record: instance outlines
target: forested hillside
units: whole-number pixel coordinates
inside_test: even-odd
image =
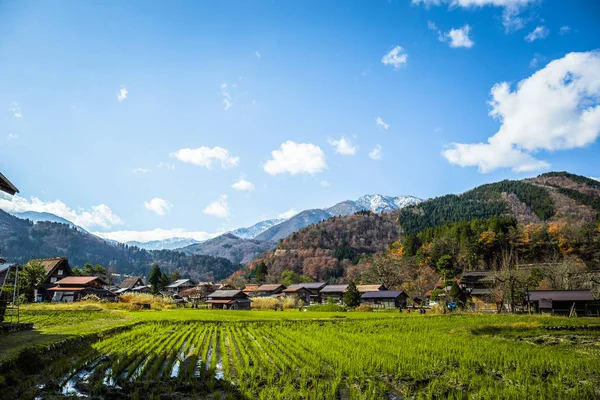
[[[358,277],[363,281],[369,281],[373,275],[369,274],[379,257],[395,257],[410,265],[405,271],[435,271],[441,258],[445,256],[455,273],[468,270],[499,269],[503,255],[510,248],[511,254],[520,264],[551,263],[568,258],[588,269],[600,269],[600,227],[598,217],[600,209],[600,182],[564,172],[554,172],[521,181],[504,181],[483,185],[459,195],[448,195],[432,199],[389,214],[379,215],[360,213],[347,217],[332,218],[301,230],[279,242],[277,249],[255,259],[250,266],[237,274],[235,278],[254,279],[253,272],[257,265],[264,262],[268,269],[267,281],[277,281],[286,269],[316,280],[345,281],[352,277]]]
[[[10,262],[25,263],[30,259],[63,256],[68,257],[72,267],[82,266],[86,263],[115,266],[116,272],[130,274],[147,275],[150,265],[155,262],[169,271],[179,270],[180,274],[198,279],[212,279],[217,280],[225,278],[238,269],[239,265],[226,259],[199,255],[187,255],[180,252],[164,250],[160,251],[147,251],[136,247],[119,244],[110,244],[95,236],[82,232],[77,229],[66,224],[50,222],[42,222],[34,223],[30,221],[17,218],[5,212],[0,209],[0,247],[3,257]]]

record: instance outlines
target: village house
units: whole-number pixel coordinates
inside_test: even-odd
[[[282,293],[286,288],[284,285],[280,284],[264,284],[259,287],[258,288],[256,292],[257,295],[263,297],[267,297],[277,295]]]
[[[316,283],[302,283],[290,285],[287,289],[294,289],[299,287],[303,287],[309,291],[308,299],[308,303],[312,304],[321,302],[321,297],[320,290],[326,286],[326,283],[322,282],[318,282]]]
[[[258,288],[262,285],[254,284],[248,284],[244,287],[243,291],[245,294],[251,297],[257,296]]]
[[[364,305],[369,306],[375,309],[380,308],[387,309],[391,309],[395,308],[398,309],[402,308],[406,306],[406,301],[408,297],[404,291],[376,291],[372,292],[367,292],[361,295],[361,304]]]
[[[124,279],[122,283],[120,284],[119,289],[114,292],[119,295],[128,292],[133,291],[137,288],[141,288],[146,286],[141,277],[129,277]]]
[[[101,278],[93,276],[69,276],[57,281],[55,286],[47,290],[47,292],[52,293],[51,302],[70,302],[79,301],[84,297],[88,295],[95,295],[103,299],[111,301],[116,301],[117,297],[115,293],[111,292],[105,288],[106,284]]]
[[[600,316],[600,301],[595,299],[590,290],[586,289],[584,290],[533,290],[526,293],[525,303],[529,302],[529,304],[533,311],[540,313],[546,313],[566,315],[593,315]]]
[[[483,311],[481,310],[496,311],[496,303],[493,295],[494,279],[492,271],[470,271],[472,272],[467,272],[459,279],[459,286],[472,298],[471,306],[474,310]]]
[[[170,294],[176,294],[185,289],[192,288],[196,285],[189,279],[178,279],[169,285],[165,287],[166,291]]]
[[[250,305],[252,301],[248,297],[242,290],[217,290],[209,295],[206,303],[209,304],[212,309],[221,309],[244,310],[250,310]]]
[[[344,295],[347,290],[348,286],[346,283],[341,285],[328,285],[321,289],[320,292],[323,301],[329,301],[329,299],[336,302],[342,303],[344,299]],[[372,285],[357,285],[358,291],[362,294],[368,292],[378,291],[385,290],[385,286],[378,284]]]
[[[37,288],[36,299],[38,302],[51,300],[54,294],[53,292],[47,290],[54,287],[55,287],[58,281],[66,277],[73,275],[72,270],[66,257],[55,257],[53,258],[40,259],[28,261],[32,263],[38,262],[43,266],[46,272],[46,277],[41,285]]]
[[[283,291],[284,296],[287,297],[293,298],[297,300],[301,300],[305,304],[310,304],[310,299],[311,291],[303,286],[296,285],[292,285]]]

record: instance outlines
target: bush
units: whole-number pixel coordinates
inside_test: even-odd
[[[373,308],[369,306],[365,305],[361,305],[357,307],[356,306],[355,311],[360,312],[372,312],[373,310]]]

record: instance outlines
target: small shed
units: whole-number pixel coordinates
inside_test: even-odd
[[[578,315],[596,315],[600,310],[600,301],[595,299],[590,290],[585,289],[583,290],[539,290],[529,291],[529,304],[534,308],[536,312],[546,312],[554,314],[564,314],[569,315],[572,310]]]
[[[252,302],[244,292],[240,290],[217,290],[209,295],[206,303],[209,304],[212,309],[221,309],[244,310],[250,310],[250,304]]]
[[[408,297],[404,291],[375,291],[373,292],[368,292],[364,293],[361,297],[361,304],[369,306],[373,308],[382,308],[386,309],[398,308],[402,308],[406,306],[406,301]]]
[[[258,296],[266,297],[281,294],[286,288],[284,285],[280,284],[264,284],[259,287],[258,288],[256,292]]]
[[[164,288],[171,294],[177,294],[182,290],[194,287],[196,285],[189,279],[179,279]]]

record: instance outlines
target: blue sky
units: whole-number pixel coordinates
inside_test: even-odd
[[[550,170],[564,170],[588,176],[600,176],[599,136],[600,60],[600,5],[595,1],[503,0],[232,1],[47,2],[35,1],[0,3],[0,169],[21,189],[20,197],[0,203],[3,209],[51,211],[91,230],[119,240],[190,236],[199,238],[297,210],[328,206],[369,193],[426,197],[460,192],[485,182],[526,177]]]

